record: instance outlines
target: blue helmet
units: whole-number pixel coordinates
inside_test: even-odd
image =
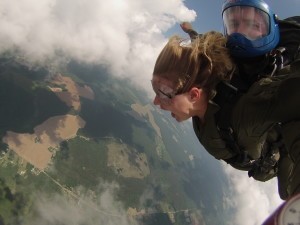
[[[225,30],[225,34],[228,38],[227,46],[230,50],[232,55],[236,57],[253,57],[263,55],[276,47],[280,39],[279,29],[276,16],[269,7],[263,0],[225,0],[222,9],[222,16]]]

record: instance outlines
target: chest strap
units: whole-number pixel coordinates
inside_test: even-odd
[[[243,93],[238,91],[235,87],[225,82],[220,82],[217,87],[217,94],[213,100],[216,103],[220,106],[220,110],[215,114],[215,121],[221,138],[225,141],[227,149],[235,156],[229,159],[222,159],[226,162],[232,165],[243,169],[249,171],[249,177],[260,172],[270,171],[272,169],[276,170],[277,164],[277,160],[274,159],[274,155],[278,152],[278,149],[284,149],[280,130],[281,129],[280,124],[276,124],[273,128],[273,130],[277,135],[275,139],[267,138],[263,146],[262,153],[260,158],[255,160],[249,156],[249,154],[242,147],[238,145],[236,135],[233,130],[231,126],[231,119],[232,111],[236,103],[239,99]]]

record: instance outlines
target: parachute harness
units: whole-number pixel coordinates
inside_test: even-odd
[[[284,53],[286,49],[284,47],[280,47],[271,51],[269,54],[271,61],[270,63],[273,68],[273,69],[270,75],[272,77],[275,73],[277,71],[283,68],[285,63],[284,60],[283,53]]]

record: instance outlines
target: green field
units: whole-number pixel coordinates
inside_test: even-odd
[[[149,111],[153,115],[155,122],[159,127],[162,137],[158,136],[157,132],[149,121],[148,116],[139,115],[130,108],[132,104],[148,105],[150,100],[146,100],[146,94],[136,89],[126,81],[112,77],[100,66],[89,66],[71,62],[62,72],[64,76],[70,77],[80,86],[87,85],[94,91],[95,99],[80,98],[81,107],[78,111],[68,106],[48,88],[49,81],[47,72],[43,69],[31,70],[21,64],[3,59],[0,63],[0,135],[1,140],[8,130],[20,133],[32,133],[35,127],[51,117],[59,115],[71,114],[80,116],[85,122],[85,126],[79,130],[76,136],[62,142],[52,150],[54,154],[50,165],[43,172],[38,170],[17,156],[7,145],[0,141],[0,224],[29,225],[39,217],[43,209],[51,211],[53,205],[77,212],[85,212],[84,216],[91,214],[90,218],[112,218],[104,214],[118,208],[117,214],[121,212],[126,215],[127,209],[132,208],[144,213],[133,218],[140,225],[163,224],[187,225],[192,217],[210,224],[222,224],[222,220],[231,212],[229,206],[223,206],[222,199],[230,194],[227,181],[219,165],[200,147],[188,122],[184,124],[174,124],[170,117],[155,110]],[[127,147],[129,160],[133,165],[139,154],[145,153],[150,174],[143,178],[124,177],[114,171],[108,164],[108,145],[113,142]],[[109,196],[109,203],[106,209],[100,200]],[[65,224],[57,218],[57,222],[49,222],[46,224]],[[62,84],[63,92],[69,91]],[[208,182],[208,177],[214,177]],[[54,214],[52,219],[59,215]],[[138,166],[132,168],[139,170]],[[94,224],[86,222],[81,224]],[[98,213],[92,214],[93,210]]]

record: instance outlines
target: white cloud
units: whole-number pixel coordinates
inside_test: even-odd
[[[237,170],[226,164],[222,164],[224,165],[224,169],[229,178],[232,183],[232,187],[234,195],[234,199],[231,199],[233,205],[234,204],[237,211],[233,222],[234,225],[261,225],[282,202],[279,196],[277,189],[277,182],[276,178],[266,182],[260,182],[248,177],[247,172]]]
[[[50,225],[65,224],[79,225],[83,224],[90,225],[100,225],[104,224],[109,225],[138,225],[137,221],[127,215],[127,211],[122,204],[115,199],[115,192],[118,188],[118,186],[114,184],[106,184],[108,183],[98,186],[102,190],[101,194],[96,197],[93,192],[88,193],[83,189],[77,189],[76,192],[81,194],[78,199],[79,194],[70,194],[62,195],[56,194],[46,198],[46,194],[38,193],[38,197],[35,203],[35,215],[29,224],[33,225],[46,224]]]
[[[156,57],[166,40],[163,33],[182,20],[191,21],[195,18],[196,14],[193,10],[186,9],[183,0],[112,0],[108,1],[96,0],[45,0],[41,1],[29,0],[0,0],[0,53],[13,49],[17,49],[27,61],[37,63],[52,63],[64,60],[57,55],[71,57],[83,62],[92,63],[100,63],[107,66],[113,74],[130,78],[140,84],[147,80],[147,86],[149,89],[149,82]]]

